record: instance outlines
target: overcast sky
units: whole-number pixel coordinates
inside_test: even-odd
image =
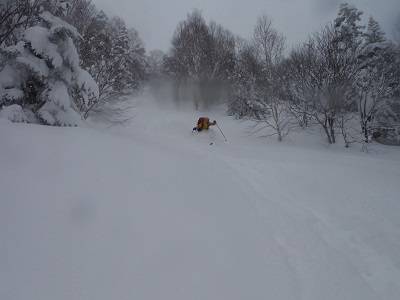
[[[179,21],[186,19],[187,14],[191,12],[196,8],[202,11],[203,16],[207,23],[212,19],[232,32],[245,38],[250,38],[258,16],[264,12],[272,18],[274,26],[287,37],[288,45],[305,41],[307,36],[335,18],[341,1],[337,0],[91,0],[99,9],[104,10],[109,17],[116,15],[123,18],[128,26],[136,29],[144,42],[147,52],[155,49],[159,49],[165,52],[169,49],[171,39]],[[400,0],[348,0],[347,2],[353,4],[360,10],[364,12],[363,16],[365,23],[371,14],[381,25],[388,35],[392,34],[395,20],[400,17]]]

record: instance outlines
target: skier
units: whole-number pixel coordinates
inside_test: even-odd
[[[215,120],[212,122],[210,122],[208,117],[200,117],[198,120],[197,126],[193,128],[193,131],[197,131],[200,132],[202,130],[208,130],[209,128],[209,126],[213,126],[217,124],[216,120]]]

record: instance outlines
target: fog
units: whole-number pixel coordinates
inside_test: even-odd
[[[148,51],[158,49],[165,51],[169,49],[171,39],[178,23],[186,18],[187,14],[191,12],[196,8],[202,11],[203,15],[207,22],[213,20],[236,34],[246,38],[252,37],[255,23],[258,16],[265,12],[274,20],[275,27],[287,37],[288,46],[305,41],[308,35],[319,29],[328,22],[333,21],[338,11],[341,2],[347,2],[354,5],[360,10],[364,12],[363,20],[365,24],[371,14],[376,19],[389,36],[393,34],[394,25],[400,14],[399,0],[384,0],[380,1],[366,0],[351,0],[347,1],[329,0],[262,0],[240,1],[216,0],[173,0],[169,1],[157,0],[150,1],[144,0],[131,1],[127,0],[93,0],[92,2],[100,9],[105,11],[109,16],[117,15],[123,18],[129,27],[134,27],[139,33]]]

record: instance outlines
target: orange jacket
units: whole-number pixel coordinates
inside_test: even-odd
[[[204,130],[208,130],[209,128],[209,126],[213,126],[217,124],[216,123],[215,121],[213,122],[209,122],[209,118],[208,117],[204,117],[204,118],[203,122],[198,124],[197,127],[197,131],[200,131],[204,129]]]

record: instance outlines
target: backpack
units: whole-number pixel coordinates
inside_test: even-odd
[[[204,117],[200,117],[198,120],[197,125],[202,124],[203,124],[203,123],[205,119]]]

